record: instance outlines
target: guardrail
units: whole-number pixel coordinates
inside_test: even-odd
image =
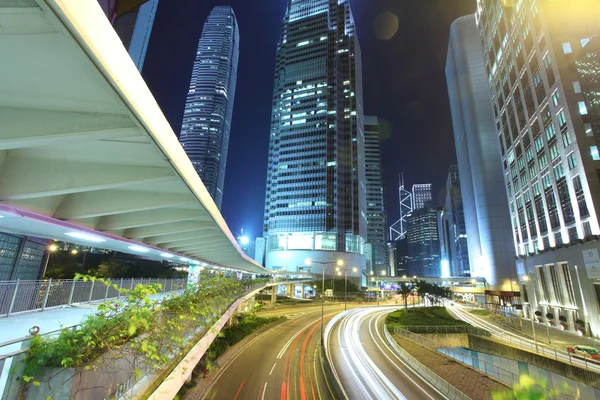
[[[479,336],[486,336],[488,337],[492,335],[487,330],[469,325],[455,326],[414,326],[404,326],[404,329],[410,332],[424,334],[471,334]]]
[[[470,400],[471,398],[453,386],[445,380],[437,375],[402,348],[393,338],[390,334],[386,325],[384,325],[384,329],[385,337],[388,343],[397,353],[413,370],[450,400]],[[416,335],[406,331],[409,334]]]
[[[103,301],[119,297],[119,291],[111,286],[89,281],[85,282],[81,280],[56,280],[50,279],[42,281],[0,281],[0,317],[6,317],[12,314],[29,311],[43,311],[48,308],[63,306],[68,306],[79,303],[90,303],[96,301]],[[119,288],[132,289],[138,284],[152,284],[157,283],[162,285],[161,294],[185,288],[188,279],[134,278],[118,278],[116,279],[109,279],[112,283],[117,284]]]

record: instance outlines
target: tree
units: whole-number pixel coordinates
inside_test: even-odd
[[[121,278],[128,277],[129,268],[126,264],[119,262],[116,258],[112,257],[110,260],[104,261],[99,264],[97,268],[88,271],[89,275],[104,278]]]
[[[405,307],[405,310],[407,310],[407,301],[408,297],[412,294],[413,290],[413,286],[406,282],[402,282],[400,286],[400,288],[397,293],[400,294],[402,299],[403,299]]]

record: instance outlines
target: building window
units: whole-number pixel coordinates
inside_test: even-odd
[[[579,102],[578,103],[579,113],[582,115],[586,115],[588,114],[587,107],[585,103],[586,102],[581,101]]]
[[[560,264],[563,276],[566,286],[566,291],[568,304],[567,305],[576,306],[575,294],[569,267],[567,263]]]
[[[571,243],[573,243],[577,241],[578,240],[578,236],[576,227],[572,227],[568,229],[569,241]]]
[[[567,157],[569,168],[569,170],[571,170],[577,167],[577,162],[576,157],[574,152],[573,152]]]
[[[587,137],[593,137],[593,132],[592,128],[591,123],[584,123],[584,129]]]
[[[557,182],[557,189],[562,210],[565,224],[569,224],[575,221],[575,218],[572,206],[570,197],[567,183],[566,178],[562,177]]]
[[[578,205],[579,211],[580,216],[582,219],[589,216],[589,213],[581,181],[579,175],[573,178],[573,185]],[[588,225],[589,227],[589,222]]]
[[[545,196],[548,209],[548,212],[550,220],[550,224],[553,229],[560,227],[560,221],[558,215],[558,210],[553,191],[551,186],[545,190]]]
[[[550,298],[549,296],[549,292],[546,280],[545,271],[544,271],[542,266],[538,266],[540,267],[536,267],[536,270],[539,284],[538,287],[540,291],[540,301],[543,302],[549,302]]]
[[[557,303],[561,305],[564,305],[564,300],[562,290],[557,272],[557,271],[554,266],[555,265],[548,265],[547,268],[548,269],[550,273],[549,275],[551,279],[552,285],[554,292],[554,296]]]
[[[566,54],[571,54],[572,52],[572,50],[570,42],[564,42],[563,44],[562,42],[563,53]]]
[[[579,93],[583,92],[581,90],[580,82],[578,81],[573,81],[573,88],[575,93]]]
[[[595,146],[590,146],[590,152],[592,159],[593,160],[598,161],[596,160],[600,160],[600,154],[598,150],[598,147],[594,145]]]
[[[587,221],[582,223],[584,234],[584,238],[588,238],[592,236],[591,226],[589,222],[588,223]]]

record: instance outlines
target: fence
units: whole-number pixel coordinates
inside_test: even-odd
[[[395,340],[391,336],[386,325],[383,329],[388,343],[411,368],[420,376],[439,391],[449,400],[470,400],[470,398],[433,372],[397,344]],[[412,332],[405,331],[409,334]]]
[[[490,337],[491,333],[487,330],[469,325],[464,325],[460,326],[404,326],[404,329],[408,331],[413,333],[428,334],[473,334],[473,335]]]
[[[76,280],[50,280],[44,281],[0,281],[0,317],[5,317],[15,313],[38,310],[43,311],[47,308],[106,300],[119,297],[119,293],[114,287],[95,282]],[[161,294],[184,288],[188,279],[132,278],[120,278],[110,280],[120,288],[131,289],[138,284],[152,284],[157,283],[162,285]]]

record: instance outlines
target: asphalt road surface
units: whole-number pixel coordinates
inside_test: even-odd
[[[255,400],[276,399],[299,399],[303,400],[316,399],[334,399],[319,361],[318,352],[320,343],[321,309],[314,307],[306,308],[298,307],[293,310],[270,311],[267,315],[284,315],[295,314],[291,320],[275,327],[260,335],[229,364],[220,368],[218,378],[212,387],[208,389],[204,398],[217,400],[224,399],[238,400],[249,399]],[[336,306],[334,310],[325,310],[325,323],[341,310]]]
[[[386,314],[398,307],[383,307],[351,310],[347,313],[333,326],[328,338],[328,348],[335,368],[348,399],[400,399],[417,400],[422,399],[433,400],[445,398],[418,376],[412,372],[388,345],[384,336],[384,322]]]

